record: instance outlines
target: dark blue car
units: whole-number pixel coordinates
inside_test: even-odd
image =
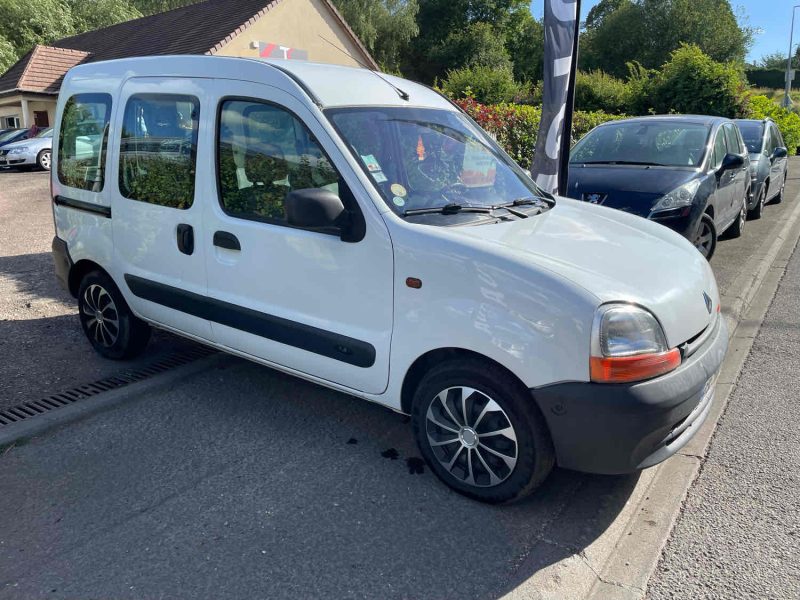
[[[11,129],[3,131],[0,135],[0,147],[29,138],[29,129],[19,128],[21,129]]]
[[[748,152],[737,127],[731,120],[717,117],[676,115],[644,117],[609,122],[595,128],[577,143],[571,154],[567,193],[569,197],[629,212],[658,222],[680,233],[693,242],[700,252],[710,259],[715,250],[718,236],[727,231],[732,238],[741,235],[747,216],[750,181]]]

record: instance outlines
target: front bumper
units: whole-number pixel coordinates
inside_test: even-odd
[[[710,335],[675,371],[651,380],[629,384],[607,384],[572,382],[558,384],[530,390],[547,422],[554,445],[559,466],[580,471],[605,474],[619,474],[631,472],[658,464],[674,454],[689,441],[705,420],[713,402],[714,380],[728,348],[728,333],[724,318],[720,314]]]
[[[692,206],[662,211],[651,214],[648,218],[652,221],[665,226],[682,235],[691,241],[695,238],[700,221],[700,212],[697,207]]]
[[[32,165],[36,164],[36,155],[26,153],[22,154],[8,154],[0,156],[0,167],[8,167]]]

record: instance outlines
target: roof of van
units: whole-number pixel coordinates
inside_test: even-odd
[[[92,80],[92,88],[97,90],[97,80],[105,78],[117,81],[133,77],[150,77],[157,76],[235,79],[267,84],[293,91],[297,95],[307,94],[322,108],[371,105],[390,106],[418,106],[455,110],[454,106],[445,98],[429,87],[387,74],[378,75],[370,69],[292,60],[260,59],[214,56],[181,55],[133,58],[89,63],[74,67],[66,76],[64,87],[79,86],[81,80]],[[409,99],[405,101],[395,87],[408,94]]]

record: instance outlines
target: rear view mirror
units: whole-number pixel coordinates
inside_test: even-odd
[[[287,194],[285,202],[286,217],[289,225],[306,228],[337,228],[341,226],[347,215],[343,204],[338,195],[331,191],[320,188],[311,188],[295,190]]]
[[[742,167],[744,164],[744,156],[728,153],[724,157],[719,170],[721,172],[738,168]]]
[[[773,152],[771,158],[774,159],[783,158],[787,156],[788,155],[788,151],[786,147],[777,147]]]

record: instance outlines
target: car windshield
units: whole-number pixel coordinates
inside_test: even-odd
[[[8,141],[8,140],[13,138],[14,137],[18,134],[20,130],[11,130],[1,135],[0,136],[0,142]]]
[[[597,127],[580,140],[571,153],[570,162],[588,164],[630,164],[664,166],[684,166],[697,167],[701,165],[705,155],[709,131],[709,127],[701,124],[670,121],[622,121]]]
[[[39,138],[51,137],[52,135],[52,128],[48,128],[40,132],[34,137]]]
[[[764,125],[760,122],[736,122],[739,128],[749,153],[753,154],[762,152],[762,142],[764,130]]]
[[[326,113],[376,186],[388,206],[398,214],[405,215],[410,211],[451,207],[476,207],[485,208],[546,195],[514,164],[498,148],[486,135],[463,115],[454,111],[408,107],[361,107],[355,108],[329,109]]]

